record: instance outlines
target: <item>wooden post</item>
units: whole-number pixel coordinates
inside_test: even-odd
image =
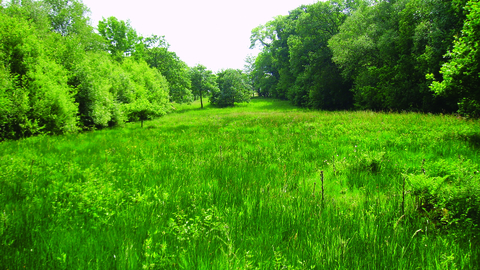
[[[30,177],[32,175],[33,171],[33,167],[35,160],[32,160],[30,172]]]
[[[425,176],[426,173],[424,167],[425,159],[423,159],[422,164],[422,171]]]
[[[405,213],[405,177],[404,175],[403,180],[402,196],[402,215],[406,214]]]
[[[324,175],[322,170],[321,172],[321,176],[322,190],[322,203],[324,200]]]

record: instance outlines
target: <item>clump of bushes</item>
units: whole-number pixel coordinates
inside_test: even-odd
[[[107,40],[94,32],[85,15],[88,8],[74,0],[72,5],[62,6],[61,2],[41,1],[20,3],[11,3],[4,6],[0,5],[0,140],[14,139],[42,134],[57,134],[74,133],[81,129],[100,128],[122,124],[128,121],[141,121],[163,115],[169,111],[169,85],[158,69],[151,68],[139,54],[113,54],[108,49]],[[57,14],[58,9],[68,13],[73,17],[63,17]]]
[[[126,59],[121,63],[114,62],[104,53],[89,54],[77,67],[75,71],[75,79],[78,84],[78,92],[76,96],[76,101],[80,104],[79,111],[82,124],[87,127],[91,126],[102,127],[121,125],[127,121],[146,120],[152,117],[164,115],[169,110],[168,103],[168,84],[163,76],[156,70],[149,68],[145,62],[135,61],[132,59]]]
[[[420,173],[406,175],[407,181],[413,194],[416,198],[416,209],[419,211],[428,215],[443,226],[459,226],[473,230],[478,230],[480,223],[480,175],[478,165],[471,161],[459,157],[459,160],[441,160],[435,161],[430,164],[427,162],[425,166]]]
[[[221,107],[234,106],[235,103],[240,103],[249,102],[253,92],[250,85],[247,83],[247,79],[243,73],[239,70],[227,69],[217,74],[217,80],[218,88],[215,88],[210,97],[210,102],[213,104]]]
[[[68,77],[67,70],[48,57],[44,43],[33,28],[27,21],[0,13],[0,105],[0,138],[15,138],[23,136],[29,136],[45,132],[56,133],[68,133],[77,131],[77,105],[74,101],[75,89],[68,84]]]

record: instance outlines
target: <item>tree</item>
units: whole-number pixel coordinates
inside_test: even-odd
[[[104,17],[98,24],[98,30],[100,34],[107,42],[107,50],[115,59],[119,60],[123,57],[132,55],[136,51],[137,45],[140,40],[136,32],[130,25],[129,21],[126,22],[120,19],[120,21],[116,18],[112,16],[106,19]]]
[[[268,49],[264,49],[264,50],[260,52],[255,60],[254,67],[252,74],[253,86],[256,90],[259,96],[264,97],[272,97],[270,96],[278,97],[276,94],[276,86],[278,79],[278,75],[273,67],[273,63],[274,59]]]
[[[391,14],[398,14],[394,9],[394,3],[397,1],[379,1],[374,5],[364,6],[349,16],[339,30],[341,31],[329,41],[330,47],[333,52],[333,59],[337,65],[341,66],[344,77],[348,79],[353,79],[355,83],[355,96],[357,108],[378,110],[390,107],[385,98],[386,89],[380,90],[384,81],[394,76],[391,69],[385,65],[397,60],[397,52],[394,43],[398,35],[397,26],[393,20],[398,17]],[[386,86],[390,86],[387,82]]]
[[[95,53],[89,53],[85,60],[77,65],[75,73],[75,79],[78,83],[78,92],[76,96],[76,101],[79,105],[79,112],[81,121],[85,127],[103,127],[120,125],[127,121],[142,121],[166,114],[170,110],[168,99],[168,84],[166,80],[157,70],[150,68],[146,62],[136,60],[130,57],[124,59],[121,64],[113,60],[104,51]]]
[[[337,66],[333,63],[331,50],[328,46],[328,40],[334,35],[338,33],[340,25],[344,22],[347,17],[345,10],[349,7],[344,2],[337,2],[327,1],[325,2],[319,2],[305,7],[303,12],[299,14],[295,26],[295,34],[289,36],[288,41],[289,53],[290,71],[291,75],[294,79],[292,85],[287,93],[290,100],[297,105],[329,110],[338,109],[347,109],[351,107],[353,98],[350,90],[351,86],[351,82],[342,79],[340,71]]]
[[[328,40],[339,31],[340,26],[356,6],[350,1],[328,1],[301,6],[289,12],[288,16],[279,16],[266,24],[252,30],[251,41],[252,47],[259,43],[263,46],[262,51],[257,57],[252,75],[254,87],[261,96],[272,96],[278,98],[291,100],[295,105],[326,109],[345,109],[350,107],[352,103],[352,95],[350,91],[351,81],[343,80],[337,66],[332,60],[332,53],[328,45]]]
[[[74,80],[77,85],[76,101],[79,105],[79,115],[81,123],[85,127],[95,127],[100,128],[122,124],[127,120],[125,114],[122,104],[127,103],[132,103],[135,99],[135,88],[128,75],[120,68],[119,64],[111,59],[106,52],[93,52],[87,54],[83,61],[76,63],[74,74]],[[118,93],[120,93],[128,93],[126,98]]]
[[[88,19],[87,14],[89,10],[83,3],[76,0],[45,0],[43,1],[46,5],[48,16],[50,18],[51,26],[53,31],[65,36],[73,34],[77,34],[84,35],[92,32],[92,27],[88,23]]]
[[[451,107],[445,99],[435,97],[434,93],[428,88],[429,83],[425,76],[430,73],[437,74],[444,60],[442,56],[448,49],[458,28],[457,23],[457,15],[452,8],[452,1],[434,0],[425,1],[419,0],[401,0],[395,1],[381,0],[368,5],[362,5],[346,19],[340,28],[340,32],[329,40],[329,45],[333,52],[333,59],[336,64],[341,67],[344,78],[353,80],[353,87],[355,106],[360,109],[389,110],[451,111]]]
[[[211,70],[207,70],[205,66],[200,64],[190,69],[190,76],[192,85],[193,93],[196,97],[200,98],[201,103],[201,107],[203,110],[203,97],[210,95],[214,92],[218,90],[218,85],[216,81],[216,77]]]
[[[217,74],[217,81],[219,88],[218,90],[212,92],[210,99],[212,104],[217,105],[221,107],[230,106],[234,106],[235,103],[249,102],[251,95],[252,91],[251,87],[246,80],[247,79],[240,70],[231,69],[227,69]]]
[[[127,112],[130,121],[142,121],[142,128],[143,126],[143,121],[164,115],[171,111],[171,106],[169,102],[168,95],[169,91],[168,87],[168,83],[164,76],[157,70],[150,68],[146,62],[142,61],[135,61],[132,59],[127,59],[122,63],[122,67],[129,75],[131,80],[135,86],[135,100],[127,105]]]
[[[17,138],[39,134],[57,134],[75,132],[82,127],[102,127],[120,125],[126,121],[141,121],[166,114],[170,109],[168,97],[169,90],[167,81],[157,69],[153,69],[143,60],[145,45],[128,23],[111,18],[102,21],[99,27],[103,36],[96,34],[88,23],[87,9],[80,0],[26,0],[10,2],[0,6],[0,140]],[[180,62],[173,53],[167,52],[170,62],[164,65],[172,65]],[[184,79],[188,85],[187,67],[181,64],[171,68],[183,67]],[[106,46],[114,57],[109,56],[105,50]]]
[[[254,73],[255,71],[255,67],[256,57],[252,55],[248,55],[245,60],[244,69],[244,75],[246,76],[247,80],[247,82],[253,90],[254,88],[255,81],[255,77]],[[254,90],[252,93],[252,97],[254,94]]]
[[[289,59],[287,39],[294,32],[293,21],[296,17],[296,10],[293,15],[283,16],[277,16],[271,21],[252,30],[252,34],[250,38],[251,42],[251,48],[255,47],[259,42],[262,47],[262,51],[258,56],[255,64],[254,87],[259,90],[259,95],[268,96],[283,99],[287,99],[287,92],[292,82],[292,78],[289,69]]]
[[[0,102],[2,106],[0,120],[0,138],[16,138],[44,133],[51,133],[56,134],[73,132],[77,131],[77,107],[73,98],[74,90],[67,83],[67,70],[48,57],[45,43],[37,34],[36,29],[25,19],[21,17],[17,18],[0,13],[0,38],[2,46],[0,46]]]
[[[144,39],[145,49],[144,56],[145,60],[150,66],[160,71],[163,76],[165,76],[169,84],[170,92],[170,101],[181,103],[190,103],[193,99],[193,95],[191,89],[191,83],[189,75],[189,69],[186,63],[180,60],[180,59],[175,53],[168,50],[169,46],[164,37],[154,36]]]
[[[471,0],[465,5],[465,9],[468,13],[467,17],[463,25],[463,29],[460,36],[455,39],[453,50],[446,55],[450,60],[442,66],[441,73],[443,76],[443,81],[439,82],[436,81],[432,83],[431,87],[438,95],[455,96],[459,103],[459,112],[468,117],[480,117],[480,46],[480,4],[476,0]],[[433,79],[433,73],[429,76]]]

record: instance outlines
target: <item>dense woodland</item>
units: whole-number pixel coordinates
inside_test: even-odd
[[[174,108],[171,102],[184,103],[200,98],[209,97],[212,104],[222,107],[248,101],[254,89],[260,96],[291,100],[294,105],[326,110],[361,109],[391,111],[411,111],[451,113],[457,112],[466,117],[480,117],[480,75],[479,70],[480,8],[477,0],[394,0],[390,1],[362,0],[325,1],[299,7],[252,30],[251,45],[263,47],[258,57],[249,57],[244,71],[229,69],[215,74],[203,66],[189,67],[171,50],[164,36],[141,37],[129,23],[112,17],[103,19],[97,26],[92,26],[88,17],[89,9],[79,0],[0,1],[0,140],[20,138],[40,134],[59,134],[119,125],[129,121],[141,121],[166,114]]]
[[[480,27],[480,8],[477,0],[398,0],[384,1],[378,0],[357,1],[345,0],[320,2],[295,9],[286,16],[279,16],[252,31],[251,42],[252,46],[260,45],[264,48],[255,61],[250,61],[253,70],[251,78],[259,95],[288,99],[297,105],[326,110],[361,109],[391,111],[458,112],[467,117],[478,117],[480,113],[479,33]]]
[[[181,103],[190,102],[195,98],[214,94],[214,103],[220,105],[231,105],[228,92],[232,92],[232,87],[226,86],[226,93],[218,85],[224,85],[225,78],[222,74],[238,74],[233,85],[245,86],[246,76],[237,70],[226,70],[217,75],[200,65],[190,68],[172,51],[164,37],[153,35],[149,37],[141,37],[129,23],[113,17],[105,18],[94,28],[88,18],[89,10],[81,1],[57,0],[27,1],[2,2],[0,12],[0,139],[15,139],[40,134],[60,134],[120,125],[129,121],[142,121],[166,114],[174,108],[172,102]],[[234,102],[240,102],[245,100],[242,93],[248,92],[250,97],[251,88],[234,89],[241,94]]]

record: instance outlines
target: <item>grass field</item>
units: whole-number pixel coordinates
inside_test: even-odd
[[[0,143],[0,269],[360,269],[478,269],[480,262],[479,220],[480,206],[480,126],[478,121],[468,121],[451,116],[410,113],[336,112],[308,111],[289,106],[287,102],[256,98],[250,103],[231,108],[219,109],[208,106],[201,111],[198,104],[177,106],[176,112],[159,119],[147,122],[142,130],[139,123],[129,123],[124,127],[71,135],[38,137]]]

